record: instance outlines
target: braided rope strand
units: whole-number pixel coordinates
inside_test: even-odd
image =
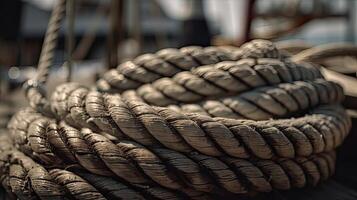
[[[212,66],[203,66],[192,70],[179,73],[171,78],[163,78],[156,81],[151,84],[144,85],[135,90],[137,94],[147,102],[153,105],[162,106],[166,106],[171,104],[184,103],[189,103],[201,101],[205,99],[220,96],[234,95],[258,87],[273,85],[280,83],[303,80],[304,81],[321,78],[321,74],[313,67],[309,65],[286,65],[280,61],[267,59],[259,60],[247,59],[243,59],[237,62],[222,62]]]
[[[134,89],[145,83],[150,83],[160,78],[167,77],[171,77],[179,72],[189,70],[198,66],[208,64],[213,64],[221,61],[232,60],[230,53],[224,49],[209,47],[205,48],[192,46],[190,47],[185,47],[179,50],[170,48],[161,50],[154,54],[146,54],[139,56],[132,61],[129,61],[121,64],[115,69],[110,70],[103,75],[102,79],[98,80],[97,85],[98,89],[105,92],[116,91],[123,91],[129,89]]]
[[[299,166],[303,163],[300,158],[296,161],[285,159],[279,159],[275,162],[270,160],[255,161],[242,159],[226,158],[220,159],[197,153],[181,154],[175,151],[159,147],[152,147],[150,150],[136,143],[129,141],[120,141],[117,145],[118,147],[112,146],[114,144],[104,137],[94,133],[85,128],[82,132],[67,128],[67,147],[76,157],[79,164],[91,172],[97,174],[107,176],[111,176],[111,171],[118,176],[133,183],[150,184],[150,180],[139,178],[144,176],[137,174],[140,171],[154,181],[162,186],[185,191],[182,185],[188,183],[180,183],[180,177],[173,179],[175,174],[181,174],[188,177],[185,179],[194,181],[189,186],[197,190],[210,193],[215,191],[219,193],[222,189],[226,192],[237,193],[246,193],[248,188],[242,186],[243,182],[239,181],[235,171],[240,169],[240,165],[249,165],[252,169],[259,170],[255,173],[261,174],[268,173],[270,177],[277,177],[273,181],[270,186],[263,186],[268,183],[267,180],[260,184],[255,186],[260,191],[269,191],[273,188],[282,189],[289,189],[291,184],[285,173],[292,174],[299,173],[304,170],[305,165]],[[135,166],[141,168],[134,174],[127,173],[121,165],[116,158],[121,155],[136,164],[131,167]],[[283,167],[287,168],[291,165],[298,168],[297,172],[284,171]],[[316,184],[319,180],[313,182],[299,183],[304,185],[308,183],[312,185]],[[212,177],[207,179],[207,174],[204,173],[207,169]],[[287,166],[282,164],[288,162],[294,162]],[[232,182],[232,178],[227,179],[228,173],[235,181]],[[292,182],[298,182],[302,180],[292,180]],[[232,166],[233,162],[235,167],[230,168],[227,166]],[[50,147],[48,150],[57,148]],[[280,178],[285,175],[285,179]],[[309,160],[315,157],[313,155]],[[191,170],[196,168],[195,172]],[[170,172],[173,167],[174,171]],[[34,145],[31,142],[30,146]],[[276,171],[269,171],[274,169]],[[108,171],[103,173],[106,169]],[[213,183],[211,179],[215,180]],[[105,146],[110,148],[104,148]]]

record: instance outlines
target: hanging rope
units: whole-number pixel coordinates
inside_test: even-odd
[[[26,96],[29,102],[30,106],[40,111],[45,114],[50,115],[49,107],[45,91],[44,86],[48,79],[49,71],[53,61],[55,50],[57,44],[61,21],[63,20],[65,12],[66,2],[65,0],[59,0],[57,4],[54,8],[51,15],[42,48],[38,65],[36,77],[27,81],[24,85]]]

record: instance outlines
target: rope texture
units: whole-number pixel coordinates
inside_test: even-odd
[[[49,22],[40,56],[36,77],[27,81],[24,86],[27,98],[29,102],[30,106],[46,114],[50,114],[49,108],[49,104],[46,98],[46,93],[44,87],[44,85],[47,81],[49,75],[49,71],[53,61],[54,57],[55,49],[57,45],[58,37],[61,23],[64,17],[65,13],[66,4],[66,0],[60,0],[54,8],[51,15]]]
[[[132,61],[128,61],[121,64],[115,69],[110,70],[103,75],[102,79],[98,80],[97,85],[98,89],[105,92],[118,92],[139,87],[141,85],[152,82],[163,77],[171,77],[180,72],[189,70],[198,66],[217,63],[221,61],[232,60],[234,59],[232,54],[226,49],[214,47],[206,47],[204,48],[196,46],[192,46],[179,49],[168,48],[160,50],[154,54],[146,54],[139,56]]]
[[[317,67],[308,63],[295,63],[280,54],[271,42],[256,40],[233,51],[231,47],[217,48],[188,47],[179,50],[169,49],[137,58],[123,66],[131,65],[143,72],[126,73],[125,67],[118,68],[116,73],[127,81],[117,82],[106,74],[98,83],[96,91],[76,83],[66,83],[57,87],[48,101],[50,115],[42,113],[43,109],[25,108],[14,115],[8,125],[8,133],[0,136],[0,180],[9,195],[21,199],[211,199],[226,197],[237,198],[263,192],[313,186],[333,175],[335,167],[335,149],[340,146],[348,134],[352,122],[340,104],[344,97],[342,88],[336,83],[324,80]],[[167,75],[159,75],[147,69],[148,63],[156,62],[171,64],[167,58],[193,59],[197,64]],[[230,61],[221,58],[211,62],[210,58],[218,58],[218,50],[232,55]],[[137,85],[121,85],[134,77]],[[105,82],[109,86],[104,91],[100,84]],[[198,62],[198,55],[202,55],[202,61]],[[158,71],[165,68],[152,67]]]
[[[167,148],[160,145],[148,145],[144,146],[132,141],[116,139],[112,141],[102,135],[94,133],[89,129],[78,130],[64,123],[57,125],[49,119],[41,115],[28,125],[26,143],[17,143],[18,148],[48,168],[78,164],[93,174],[105,176],[111,176],[115,175],[131,183],[147,185],[156,184],[183,192],[188,196],[190,191],[186,191],[188,186],[202,192],[222,194],[226,192],[237,193],[245,193],[251,190],[262,192],[271,191],[272,188],[281,189],[289,189],[293,187],[302,187],[308,184],[314,185],[331,175],[333,166],[329,166],[326,160],[317,159],[316,155],[324,155],[332,150],[341,143],[346,134],[343,130],[349,127],[349,121],[342,122],[344,127],[336,127],[338,122],[346,117],[342,111],[332,107],[324,107],[316,110],[314,115],[310,115],[293,122],[288,120],[276,121],[256,127],[260,132],[251,128],[254,122],[239,123],[237,120],[217,119],[218,122],[210,124],[219,124],[222,130],[234,131],[231,137],[219,140],[219,137],[214,138],[219,145],[224,143],[222,155],[210,155],[212,148],[204,146],[197,141],[189,144],[199,145],[204,152],[193,150],[181,152],[173,148]],[[312,180],[300,180],[302,176],[313,176],[309,171],[314,169],[304,169],[303,165],[307,159],[315,159],[324,174],[320,174]],[[22,130],[10,129],[13,139]],[[328,120],[327,113],[334,113],[334,122]],[[249,179],[247,183],[237,178],[238,174]],[[183,174],[189,183],[179,182]],[[245,143],[240,145],[237,136]],[[211,130],[222,131],[213,126]],[[291,173],[297,173],[294,177],[290,177]],[[285,126],[282,124],[290,124],[290,126]],[[202,137],[199,141],[205,141]]]
[[[330,57],[347,56],[351,56],[355,57],[357,54],[357,47],[353,45],[349,44],[337,43],[333,43],[331,44],[321,45],[316,47],[312,47],[312,48],[302,51],[293,58],[293,60],[297,62],[302,61],[318,62],[322,60]]]
[[[153,54],[146,54],[139,56],[132,61],[129,61],[121,64],[115,69],[110,70],[104,74],[102,78],[97,82],[97,86],[100,91],[109,92],[121,92],[125,90],[138,88],[140,86],[144,84],[151,83],[163,77],[172,77],[178,73],[184,71],[188,71],[203,65],[211,65],[223,61],[231,61],[238,60],[242,58],[278,58],[282,57],[276,47],[270,41],[262,40],[255,40],[244,45],[240,48],[234,47],[205,47],[205,48],[194,46],[184,47],[180,49],[172,49],[174,48],[163,49]]]

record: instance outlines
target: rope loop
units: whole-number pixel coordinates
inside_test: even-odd
[[[340,105],[344,98],[343,88],[339,84],[324,79],[319,67],[313,63],[295,61],[302,56],[292,57],[278,50],[273,42],[262,40],[254,40],[240,47],[186,47],[179,49],[164,49],[152,54],[144,54],[105,73],[98,81],[95,88],[73,82],[61,84],[47,98],[42,81],[30,80],[25,83],[24,88],[30,101],[30,107],[21,110],[13,116],[8,125],[7,133],[0,135],[0,180],[9,195],[21,199],[206,199],[247,197],[259,193],[314,186],[332,176],[335,169],[336,155],[335,151],[347,137],[351,126],[351,121],[345,109]],[[315,58],[312,52],[307,54],[306,58]],[[329,48],[327,56],[332,56]]]

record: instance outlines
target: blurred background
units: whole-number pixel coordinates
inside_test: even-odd
[[[204,46],[213,45],[232,45],[237,46],[254,38],[263,38],[275,41],[286,40],[294,40],[313,45],[332,42],[342,42],[357,43],[357,0],[207,0],[73,0],[75,12],[74,21],[74,48],[72,56],[74,61],[74,74],[80,74],[79,78],[89,76],[95,79],[95,75],[109,68],[115,67],[119,63],[143,53],[156,51],[163,48],[196,45]],[[0,95],[5,98],[5,93],[19,87],[24,81],[33,76],[37,65],[44,37],[52,9],[58,0],[9,0],[0,2]],[[66,31],[68,20],[68,16],[62,24],[58,43],[55,52],[53,71],[58,72],[66,59]],[[59,81],[64,73],[54,73],[56,77],[55,81]]]
[[[162,48],[171,47],[180,47],[188,45],[199,45],[203,46],[214,45],[239,45],[253,38],[263,38],[277,41],[290,39],[303,40],[308,43],[315,44],[342,41],[356,43],[357,31],[357,1],[352,0],[213,0],[89,0],[75,0],[75,24],[74,28],[75,44],[73,59],[79,61],[95,61],[88,64],[99,62],[102,67],[115,65],[122,60],[129,59],[145,52],[152,52]],[[8,79],[11,84],[15,84],[27,78],[22,75],[30,76],[38,61],[43,40],[51,11],[57,0],[13,0],[9,1],[0,1],[0,53],[1,79]],[[56,50],[55,63],[62,64],[65,58],[65,46],[66,20],[60,31],[60,38]],[[117,47],[118,61],[112,63],[106,59],[109,50]],[[112,25],[116,30],[113,37]]]

